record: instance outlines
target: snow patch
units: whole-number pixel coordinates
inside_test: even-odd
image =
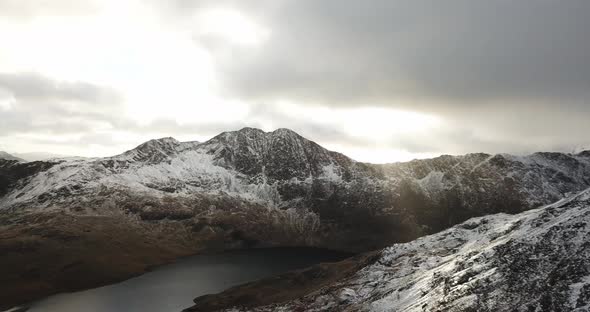
[[[322,173],[319,178],[319,179],[335,183],[340,183],[342,182],[342,178],[340,174],[340,169],[334,164],[332,163],[323,167],[322,168]]]

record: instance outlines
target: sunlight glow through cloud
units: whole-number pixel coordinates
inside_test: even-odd
[[[3,40],[0,49],[2,73],[37,73],[56,81],[89,83],[109,87],[121,94],[121,110],[111,112],[115,117],[130,120],[147,127],[153,122],[160,120],[172,121],[181,126],[205,124],[250,125],[270,130],[286,126],[284,120],[275,120],[271,115],[253,115],[250,108],[256,104],[237,98],[230,98],[222,94],[213,51],[195,41],[195,36],[208,36],[239,47],[239,51],[254,51],[262,47],[271,35],[271,31],[241,12],[230,7],[207,8],[198,11],[185,20],[163,23],[158,11],[142,1],[95,1],[97,9],[94,13],[80,16],[41,15],[31,19],[17,20],[0,20],[0,36]],[[341,130],[344,134],[376,147],[364,149],[345,144],[338,144],[309,136],[313,140],[363,161],[391,161],[411,159],[420,155],[386,147],[396,135],[430,131],[441,125],[441,120],[434,116],[407,111],[373,107],[349,108],[330,108],[286,101],[270,104],[287,116],[290,128],[298,122],[305,122]],[[153,137],[174,135],[180,139],[204,140],[209,134],[195,133],[171,134],[164,131],[153,133],[139,133],[102,122],[87,122],[92,134],[72,133],[59,136],[46,133],[19,134],[3,140],[3,149],[25,152],[51,148],[54,141],[55,153],[88,156],[102,156],[118,153]],[[15,105],[14,98],[3,96],[0,100],[0,110],[10,109]],[[82,146],[75,146],[90,137],[98,140]],[[109,137],[113,143],[109,145],[98,141]],[[85,123],[81,120],[65,118],[66,122]],[[36,122],[42,125],[44,121],[40,116]]]
[[[196,26],[200,35],[209,35],[218,36],[235,44],[248,45],[255,45],[263,42],[270,36],[270,31],[257,24],[239,12],[232,9],[222,8],[208,9],[199,14],[197,18],[197,22]]]

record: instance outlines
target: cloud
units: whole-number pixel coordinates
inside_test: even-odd
[[[34,73],[0,73],[0,87],[11,94],[13,97],[24,100],[55,100],[59,101],[64,100],[74,100],[84,104],[90,104],[115,105],[120,102],[120,96],[114,90],[84,82],[73,82],[55,81],[41,75]]]
[[[377,0],[360,2],[352,0],[302,1],[283,1],[267,11],[250,9],[255,16],[261,16],[261,23],[272,30],[272,35],[262,48],[253,52],[237,50],[218,60],[226,88],[230,94],[259,100],[288,97],[311,103],[335,106],[376,104],[414,109],[440,110],[482,105],[491,100],[507,100],[514,102],[525,100],[564,100],[569,107],[584,108],[590,95],[590,64],[585,56],[590,54],[590,40],[584,40],[586,31],[590,26],[590,3],[586,1],[563,2],[544,0],[507,1],[477,1],[461,0],[445,1],[425,0],[408,2],[404,1]]]
[[[547,0],[496,1],[306,0],[144,0],[135,2],[54,0],[44,1],[0,0],[0,15],[3,19],[5,43],[0,48],[1,67],[12,72],[0,73],[0,138],[13,140],[12,147],[26,142],[52,146],[85,148],[93,154],[95,145],[123,149],[153,137],[174,136],[182,140],[203,140],[218,133],[247,126],[272,130],[279,127],[289,127],[307,137],[341,152],[356,151],[367,161],[381,150],[400,150],[412,155],[477,152],[504,152],[523,153],[539,150],[564,150],[589,143],[590,121],[590,41],[585,38],[590,25],[590,2],[582,0],[563,1]],[[227,13],[219,29],[202,29],[198,17],[214,9]],[[266,33],[252,44],[241,44],[240,27],[249,23]],[[414,121],[412,114],[429,117]],[[232,24],[233,16],[242,19]]]
[[[508,118],[502,114],[487,114],[486,118],[500,118],[486,125],[476,125],[480,120],[467,121],[467,117],[462,117],[463,123],[458,123],[453,119],[445,119],[431,125],[425,124],[423,129],[419,128],[413,131],[403,131],[403,126],[398,130],[381,124],[381,131],[369,131],[364,135],[360,135],[357,129],[365,124],[362,119],[364,107],[331,109],[328,113],[335,114],[347,113],[348,118],[335,122],[319,107],[294,106],[289,109],[280,106],[267,104],[259,104],[253,106],[246,120],[255,121],[247,125],[261,128],[272,129],[279,127],[287,127],[314,141],[344,149],[337,151],[345,152],[355,150],[370,150],[387,149],[407,152],[409,157],[417,157],[421,155],[460,154],[479,152],[495,153],[504,152],[523,154],[550,149],[568,151],[580,141],[580,136],[584,137],[588,126],[583,115],[576,117],[568,116],[571,126],[551,130],[550,137],[543,134],[544,129],[537,128],[527,129],[531,132],[523,131],[523,127],[518,125],[528,117],[515,115]],[[396,117],[397,111],[380,110],[380,113],[393,123],[400,122],[405,116]],[[566,118],[549,114],[546,119],[541,121],[545,128],[552,128],[551,118]],[[304,110],[323,118],[311,119],[299,113]],[[386,159],[382,161],[393,161],[398,159]]]
[[[590,40],[585,40],[590,24],[590,1],[523,0],[475,1],[463,0],[441,1],[432,0],[408,1],[375,0],[371,1],[338,0],[312,1],[285,0],[271,7],[241,8],[257,18],[258,22],[271,30],[271,37],[259,48],[254,50],[217,42],[209,47],[214,54],[226,94],[254,102],[274,103],[285,99],[309,106],[348,109],[376,106],[435,114],[445,120],[446,127],[428,135],[392,135],[390,146],[412,151],[457,153],[481,151],[522,153],[536,150],[564,150],[580,142],[589,143],[586,135],[590,130],[590,63],[586,60],[590,52]],[[198,44],[208,45],[207,41],[196,38]],[[305,122],[300,122],[300,128],[307,129]]]
[[[56,81],[44,76],[34,73],[0,73],[0,102],[11,103],[0,111],[0,117],[3,121],[0,127],[0,135],[7,135],[13,133],[24,133],[40,131],[47,133],[60,134],[91,131],[101,124],[105,126],[117,120],[117,112],[122,110],[121,96],[114,90],[84,82],[72,82]]]
[[[15,19],[30,18],[41,15],[69,15],[92,14],[98,10],[98,5],[93,1],[67,0],[29,0],[25,1],[19,0],[0,0],[0,16],[7,18]]]

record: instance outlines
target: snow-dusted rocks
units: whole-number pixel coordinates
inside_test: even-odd
[[[205,142],[182,142],[169,138],[148,141],[134,149],[113,157],[89,159],[63,159],[26,164],[4,161],[3,175],[11,178],[4,178],[0,200],[0,210],[37,212],[51,210],[104,215],[121,212],[135,214],[142,218],[155,215],[166,220],[168,210],[172,219],[197,217],[209,207],[191,206],[194,198],[223,197],[227,202],[244,201],[280,215],[282,220],[294,223],[280,225],[285,227],[300,226],[310,218],[319,222],[309,227],[309,244],[340,249],[363,250],[380,247],[388,243],[406,241],[441,230],[472,217],[498,212],[515,213],[549,203],[590,186],[590,155],[584,152],[577,154],[539,153],[528,156],[473,154],[462,156],[442,156],[437,158],[384,165],[375,165],[356,162],[341,154],[330,151],[288,129],[265,132],[259,129],[245,128],[238,131],[225,132]],[[137,202],[136,198],[149,199],[150,205],[139,207],[144,201]],[[107,200],[111,209],[103,209]],[[183,206],[180,214],[174,209]],[[37,169],[24,170],[26,166]]]
[[[306,295],[287,302],[260,307],[233,307],[229,311],[454,311],[588,311],[590,307],[590,189],[581,193],[548,206],[515,215],[499,214],[472,219],[439,233],[421,238],[409,243],[399,244],[383,249],[378,257],[354,273]],[[273,281],[269,280],[243,286],[222,294],[226,298],[230,298],[241,290],[247,289],[254,294],[257,288]],[[189,311],[200,311],[199,304]],[[211,302],[215,296],[209,296],[205,302]],[[287,288],[282,290],[287,293],[292,290]],[[298,274],[304,275],[307,271]]]

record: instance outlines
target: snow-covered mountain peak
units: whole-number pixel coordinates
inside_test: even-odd
[[[175,154],[181,150],[181,142],[171,137],[164,137],[166,138],[153,139],[141,144],[132,150],[127,151],[120,155],[110,158],[115,160],[132,161],[141,162],[156,163],[161,161],[170,156]]]
[[[176,145],[180,143],[179,141],[172,137],[164,137],[162,138],[150,140],[141,145],[150,144],[162,145],[169,144],[174,144]]]
[[[204,145],[223,144],[237,145],[241,144],[260,145],[266,143],[265,141],[271,141],[274,139],[281,138],[293,140],[302,140],[309,141],[293,131],[285,128],[280,128],[269,133],[257,128],[245,127],[239,130],[223,132],[210,140],[204,143]]]
[[[278,129],[269,133],[255,128],[244,128],[237,131],[225,132],[199,145],[197,149],[213,156],[217,165],[238,171],[249,176],[262,175],[273,180],[288,180],[292,178],[303,180],[308,177],[321,175],[325,166],[336,165],[338,168],[354,162],[341,154],[332,152],[288,129]]]
[[[262,134],[267,133],[263,130],[258,128],[250,127],[244,127],[239,130],[235,131],[232,132],[245,133],[243,134],[252,133],[257,133]]]
[[[170,137],[165,137],[163,138],[150,140],[141,144],[134,149],[135,150],[149,151],[150,150],[154,151],[161,150],[171,150],[175,149],[182,143],[174,138]]]
[[[191,201],[196,197],[224,194],[234,199],[245,200],[268,207],[316,212],[329,228],[335,221],[346,234],[347,226],[362,218],[361,237],[348,242],[352,238],[330,227],[329,232],[339,244],[376,248],[388,242],[409,240],[424,234],[434,233],[471,217],[497,212],[515,213],[550,203],[590,186],[590,158],[569,154],[539,153],[527,156],[472,154],[461,156],[441,156],[436,158],[384,165],[358,163],[341,154],[330,151],[290,130],[283,129],[267,132],[253,128],[245,128],[237,131],[225,132],[203,143],[183,142],[169,138],[148,141],[129,151],[115,157],[72,160],[54,160],[30,169],[10,163],[2,169],[9,178],[4,184],[6,195],[0,198],[0,209],[8,207],[40,208],[77,206],[82,202],[98,202],[117,194],[156,198],[173,197]]]
[[[287,128],[279,128],[271,132],[272,134],[276,136],[287,137],[301,137],[299,134],[292,130]]]

